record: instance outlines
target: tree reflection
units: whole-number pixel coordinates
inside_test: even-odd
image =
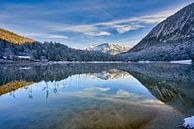
[[[32,87],[29,88],[28,86],[34,83],[43,81],[45,84],[42,90],[45,94],[47,100],[49,96],[49,90],[52,91],[56,95],[60,95],[59,88],[64,87],[64,88],[73,85],[69,82],[79,85],[79,78],[85,79],[81,75],[83,74],[105,80],[117,78],[123,78],[126,74],[126,76],[131,75],[141,82],[154,96],[163,102],[170,105],[178,105],[175,103],[179,103],[179,106],[175,106],[180,110],[185,110],[185,108],[189,108],[194,107],[194,73],[194,69],[193,65],[182,65],[178,64],[158,63],[145,64],[131,63],[125,63],[121,64],[46,64],[48,65],[36,64],[30,65],[31,69],[21,69],[21,67],[30,67],[27,65],[0,65],[0,96],[9,92],[11,97],[16,98],[14,91],[18,89],[23,87],[28,89],[28,98],[32,99],[33,97]],[[76,75],[76,79],[68,81],[66,81],[68,77],[73,76],[71,75]],[[58,84],[59,80],[64,80],[62,84]],[[49,82],[53,82],[51,86]]]

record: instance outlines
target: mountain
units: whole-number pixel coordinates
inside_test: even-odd
[[[0,39],[0,62],[3,61],[21,61],[25,60],[30,61],[112,61],[119,60],[120,57],[115,56],[97,51],[89,51],[81,50],[70,48],[67,46],[63,44],[50,42],[40,43],[39,42],[35,43],[15,44],[10,43],[5,41],[1,41]]]
[[[160,23],[155,27],[153,28],[149,34],[145,37],[135,46],[126,53],[122,54],[123,55],[120,55],[125,57],[129,60],[135,61],[142,60],[166,61],[173,60],[184,60],[191,59],[194,55],[194,3],[191,4],[185,7],[176,13]]]
[[[21,36],[17,34],[4,29],[0,28],[0,40],[6,41],[14,44],[18,44],[29,43],[34,43],[37,41],[32,40],[32,39]]]
[[[107,80],[122,79],[126,79],[130,76],[128,72],[127,74],[127,72],[116,69],[111,69],[107,71],[103,71],[99,73],[90,73],[86,75],[89,75],[91,77],[98,78],[103,80]]]
[[[29,38],[24,37],[9,31],[2,29],[0,29],[0,62],[13,61],[112,61],[119,60],[120,57],[114,56],[107,53],[103,53],[99,51],[91,51],[81,50],[70,48],[64,44],[52,42],[47,42],[43,43],[35,41]]]
[[[193,75],[194,77],[194,72],[193,65],[172,64],[168,63],[164,64],[156,63],[140,64],[142,63],[135,64],[137,63],[131,63],[126,66],[120,69],[127,72],[134,77],[149,90],[151,94],[161,101],[179,111],[185,114],[193,114],[194,112],[194,103],[190,103],[194,101],[194,95],[193,93],[194,89],[193,84],[194,86],[194,80]]]
[[[116,44],[102,43],[104,44],[89,46],[91,47],[86,48],[86,50],[91,51],[99,51],[104,53],[108,53],[112,55],[121,54],[119,53],[127,52],[129,49],[129,47],[124,45]]]

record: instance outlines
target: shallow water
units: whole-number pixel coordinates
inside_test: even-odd
[[[74,64],[54,64],[51,63],[47,64],[18,64],[0,65],[0,74],[0,125],[1,129],[81,129],[153,129],[173,129],[183,123],[183,118],[194,114],[194,70],[193,65],[181,64],[156,63],[146,64],[127,63],[97,64],[78,63]]]

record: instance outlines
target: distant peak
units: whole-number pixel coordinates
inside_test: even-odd
[[[108,53],[114,55],[119,54],[125,52],[127,52],[129,50],[129,46],[119,44],[107,43],[103,43],[98,45],[93,45],[87,48],[86,49],[86,50],[91,51],[99,51],[104,53]]]

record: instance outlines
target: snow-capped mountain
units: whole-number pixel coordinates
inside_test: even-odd
[[[84,50],[93,51],[99,51],[104,53],[108,53],[114,55],[129,51],[130,47],[126,46],[127,45],[113,44],[108,43],[104,43],[99,45],[94,45],[87,48]]]
[[[131,75],[127,72],[115,69],[112,69],[107,71],[103,71],[100,73],[89,73],[88,75],[91,77],[99,78],[104,80],[108,80],[121,79],[125,79],[130,77]]]
[[[164,61],[173,60],[186,60],[191,59],[194,55],[194,3],[192,3],[166,19],[153,28],[149,34],[144,38],[126,54],[122,55],[129,59],[127,60],[166,60]]]

